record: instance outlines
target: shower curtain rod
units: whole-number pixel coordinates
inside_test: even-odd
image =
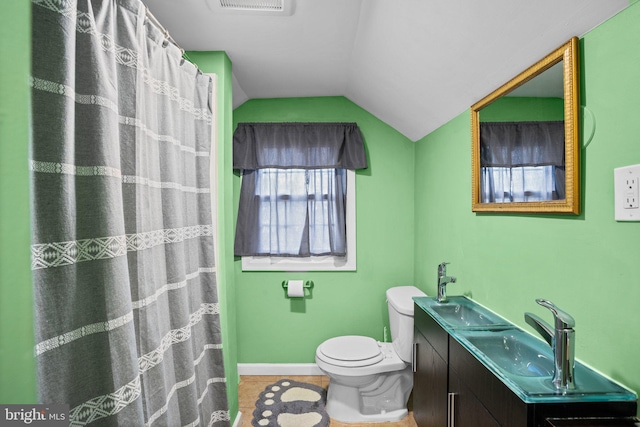
[[[145,4],[146,15],[149,20],[152,23],[161,30],[167,40],[175,45],[181,52],[183,56],[185,51],[175,40],[174,40],[166,29],[151,12]]]

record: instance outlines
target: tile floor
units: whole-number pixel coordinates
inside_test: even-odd
[[[252,427],[252,414],[255,407],[255,403],[260,393],[269,385],[274,383],[283,378],[287,378],[295,381],[308,383],[320,386],[326,389],[329,383],[328,377],[324,376],[241,376],[239,387],[239,409],[242,414],[242,422],[240,427]],[[347,424],[332,420],[329,427],[417,427],[410,410],[409,416],[399,422],[379,423],[354,423]]]

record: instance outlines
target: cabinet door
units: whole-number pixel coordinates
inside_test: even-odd
[[[414,375],[413,404],[414,418],[418,427],[447,427],[447,364],[438,354],[422,334],[416,331],[415,336],[415,359],[416,367]]]
[[[518,427],[533,426],[529,416],[530,408],[495,375],[456,340],[452,338],[449,341],[449,375],[450,391],[456,391],[460,388],[460,407],[464,408],[475,399],[480,400],[478,410],[478,418],[482,420],[480,413],[482,408],[493,416],[502,427]],[[490,421],[483,421],[479,424],[473,424],[473,420],[469,420],[469,424],[457,422],[458,427],[493,425]],[[464,383],[464,390],[459,386],[453,387],[453,384]],[[469,398],[462,398],[465,394],[469,394]]]
[[[483,405],[469,389],[464,384],[454,370],[449,370],[449,394],[448,399],[450,422],[449,426],[454,427],[500,427],[500,425]]]

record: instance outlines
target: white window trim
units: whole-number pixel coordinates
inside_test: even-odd
[[[253,256],[242,256],[242,271],[292,271],[296,272],[305,271],[356,271],[356,198],[355,171],[347,169],[346,231],[347,235],[347,254],[345,257],[329,256],[318,256],[301,258],[283,257]]]

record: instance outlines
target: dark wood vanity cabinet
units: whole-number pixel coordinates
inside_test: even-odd
[[[418,427],[449,427],[448,419],[449,385],[449,334],[426,313],[421,308],[415,307],[414,312],[414,349],[415,355],[413,400],[414,418]]]
[[[414,380],[413,397],[414,419],[419,427],[447,427],[448,393],[448,333],[442,328],[426,313],[418,307],[414,308]]]
[[[469,351],[465,348],[420,307],[416,306],[414,312],[414,330],[415,353],[413,401],[413,410],[415,421],[419,427],[550,427],[548,419],[556,419],[580,417],[633,417],[636,413],[636,402],[542,403],[526,403],[521,399]]]
[[[476,427],[500,427],[500,424],[484,406],[481,401],[477,399],[473,393],[467,386],[463,377],[454,371],[449,371],[449,388],[448,399],[449,415],[455,424],[450,424],[455,426]]]
[[[457,426],[472,427],[499,427],[500,425],[467,386],[464,379],[465,373],[452,370],[450,363],[450,353],[449,334],[422,310],[415,308],[414,313],[415,330],[414,337],[415,364],[413,398],[414,419],[419,427],[447,427],[451,425],[449,419],[454,419]]]
[[[415,332],[415,358],[416,368],[414,374],[414,386],[413,395],[414,417],[418,426],[447,426],[447,396],[448,380],[447,375],[448,369],[447,364],[422,334]],[[415,384],[420,384],[420,387],[415,387]],[[420,408],[416,412],[415,408]]]
[[[476,423],[471,425],[482,427],[503,426],[524,427],[528,425],[528,406],[466,349],[454,339],[450,339],[449,381],[450,393],[457,393],[456,388],[463,390],[463,393],[453,395],[452,399],[454,404],[453,419],[458,426],[468,425],[461,418],[464,412],[474,412],[477,419]],[[460,418],[457,411],[459,407],[464,409],[460,409]]]

